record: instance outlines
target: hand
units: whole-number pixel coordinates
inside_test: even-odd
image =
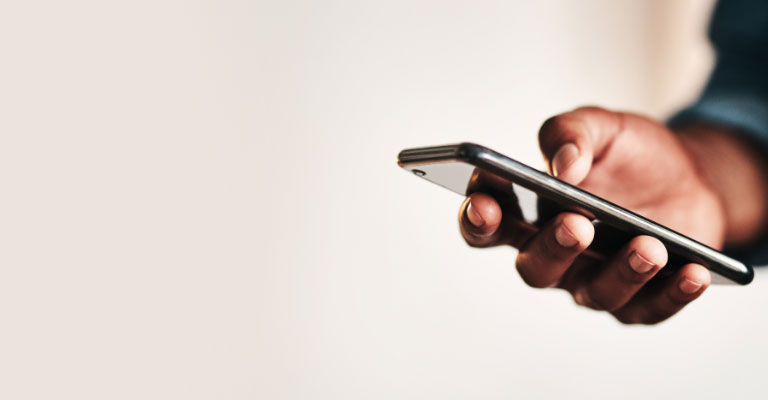
[[[677,135],[661,124],[637,115],[609,111],[597,108],[581,108],[553,117],[544,123],[539,134],[540,147],[553,175],[559,178],[718,249],[722,247],[731,224],[727,219],[733,213],[725,207],[731,203],[718,192],[695,156],[707,154],[701,148],[702,144]],[[509,243],[519,248],[516,266],[524,282],[536,288],[557,287],[570,292],[578,304],[609,312],[623,323],[657,323],[671,316],[702,294],[710,284],[710,272],[699,264],[688,264],[668,277],[648,283],[666,264],[668,255],[663,243],[650,236],[637,236],[609,259],[599,262],[582,254],[594,237],[594,227],[586,217],[573,213],[562,213],[544,225],[539,232],[522,242],[516,241],[515,223],[502,223],[503,217],[514,215],[488,194],[474,193],[465,200],[460,210],[460,229],[466,241],[477,248]],[[688,150],[691,143],[700,147],[695,151]]]

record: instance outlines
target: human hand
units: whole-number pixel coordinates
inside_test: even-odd
[[[540,147],[552,174],[560,179],[611,201],[715,248],[721,248],[725,239],[727,223],[723,200],[702,173],[684,141],[663,125],[642,116],[587,107],[553,117],[544,123],[539,134]],[[579,214],[564,212],[544,224],[536,234],[522,242],[513,222],[508,223],[513,213],[501,206],[499,201],[484,193],[473,193],[463,202],[460,213],[460,229],[466,241],[477,248],[509,243],[518,248],[517,268],[525,283],[538,288],[555,287],[567,290],[578,304],[608,312],[624,323],[655,323],[665,320],[702,294],[710,284],[710,272],[699,264],[687,264],[670,276],[648,283],[667,263],[667,252],[661,241],[649,236],[637,236],[607,260],[598,261],[582,254],[594,237],[594,228],[589,219]]]

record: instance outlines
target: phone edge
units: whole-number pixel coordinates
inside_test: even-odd
[[[454,144],[404,149],[398,155],[398,166],[420,162],[458,159],[479,167],[487,168],[495,173],[503,175],[513,173],[515,178],[523,179],[524,182],[514,182],[538,193],[538,188],[544,188],[559,195],[565,194],[572,201],[604,221],[613,220],[649,235],[656,237],[673,250],[685,250],[692,249],[698,259],[693,261],[700,262],[713,272],[734,283],[744,285],[751,283],[754,278],[754,268],[670,228],[664,226],[613,203],[542,172],[484,146],[469,142]],[[642,222],[634,225],[633,222]]]

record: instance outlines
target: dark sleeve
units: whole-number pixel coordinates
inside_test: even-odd
[[[752,139],[768,158],[768,1],[726,0],[718,3],[715,9],[709,33],[717,54],[716,65],[708,83],[697,102],[675,115],[670,121],[670,126],[678,126],[693,121],[709,121],[730,126]],[[759,245],[748,249],[728,250],[733,256],[753,264],[768,264],[768,236]]]

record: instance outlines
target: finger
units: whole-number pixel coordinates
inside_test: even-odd
[[[659,290],[652,291],[645,296],[639,294],[623,307],[613,313],[618,320],[624,323],[635,323],[652,324],[660,322],[675,314],[689,303],[699,297],[708,287],[711,281],[710,272],[703,266],[696,264],[687,264],[671,277],[664,282]]]
[[[590,244],[594,236],[594,228],[589,219],[579,214],[571,213],[561,213],[546,225],[521,248],[517,258],[517,268],[524,281],[529,285],[535,287],[549,287],[554,286],[580,253]]]
[[[627,303],[667,262],[668,255],[664,246],[658,239],[648,236],[638,236],[633,239],[609,261],[604,266],[594,279],[579,288],[574,294],[574,299],[580,304],[601,310],[614,311]]]
[[[464,238],[469,245],[476,247],[487,247],[500,244],[500,234],[499,229],[502,219],[502,211],[497,201],[489,195],[482,193],[473,193],[463,202],[460,209],[459,218],[460,230]]]
[[[572,111],[555,116],[544,122],[539,133],[539,143],[543,154],[548,163],[552,175],[572,184],[578,184],[586,178],[595,159],[599,159],[612,141],[623,129],[624,114],[595,107],[583,107]]]

